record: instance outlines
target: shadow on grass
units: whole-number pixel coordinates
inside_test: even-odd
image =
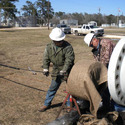
[[[63,103],[56,103],[58,104],[53,104],[46,109],[47,110],[52,109],[50,108],[54,109],[53,108],[61,107]],[[44,112],[39,110],[38,110],[40,112]]]
[[[30,86],[17,82],[6,78],[4,76],[0,76],[0,78],[4,79],[13,83],[16,84],[29,88],[39,91],[46,92],[48,91],[43,90]],[[59,94],[55,94],[61,97],[63,97],[63,96]],[[57,105],[59,105],[58,103]],[[53,105],[52,107],[54,107]],[[56,106],[55,105],[55,107],[56,107]]]
[[[44,92],[48,92],[44,90],[43,90],[30,86],[24,84],[11,80],[4,77],[0,77],[1,78],[9,81],[16,84],[27,87],[33,89]]]
[[[55,104],[52,104],[50,108],[53,108],[62,106],[63,103],[59,103]]]

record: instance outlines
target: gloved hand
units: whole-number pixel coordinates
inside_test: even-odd
[[[61,70],[59,74],[60,76],[64,76],[66,72],[66,71]]]
[[[43,75],[48,76],[49,76],[49,72],[48,69],[43,69]]]

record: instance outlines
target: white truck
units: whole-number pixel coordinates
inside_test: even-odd
[[[80,34],[84,35],[83,34],[93,33],[97,36],[103,36],[104,32],[104,29],[96,26],[85,24],[83,24],[82,27],[76,28],[71,28],[71,33],[72,33],[76,35],[82,35]]]

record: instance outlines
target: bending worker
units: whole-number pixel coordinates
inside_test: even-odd
[[[88,46],[93,48],[92,51],[94,57],[96,61],[100,61],[101,62],[108,68],[109,61],[113,50],[115,46],[115,44],[109,39],[102,39],[95,37],[96,36],[92,33],[89,33],[85,36],[84,41]]]
[[[93,55],[95,60],[100,62],[102,63],[108,68],[110,58],[112,53],[115,46],[115,42],[114,44],[110,39],[102,39],[95,37],[96,36],[92,33],[89,33],[85,36],[84,41],[88,46],[93,48],[92,51]],[[102,108],[105,109],[106,107],[106,110],[110,110],[111,107],[108,106],[112,106],[110,104],[110,96],[109,91],[107,86],[107,89],[105,91],[103,95],[101,95],[103,100],[102,99],[103,103]]]
[[[74,52],[72,47],[68,42],[64,40],[66,35],[64,33],[60,28],[54,28],[50,34],[49,36],[52,41],[52,42],[47,45],[44,52],[43,61],[43,74],[47,76],[49,75],[49,69],[50,61],[53,65],[52,78],[51,84],[47,93],[46,98],[44,104],[40,109],[39,111],[43,112],[44,111],[49,108],[54,97],[60,85],[63,81],[67,81],[68,76],[73,65],[74,65],[74,61],[75,57]],[[70,103],[67,103],[68,108],[70,105]]]

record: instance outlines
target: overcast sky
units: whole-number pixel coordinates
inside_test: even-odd
[[[99,13],[97,12],[99,12],[99,8],[100,8],[100,13],[103,14],[108,15],[112,14],[114,15],[118,15],[118,13],[121,14],[125,15],[125,0],[48,0],[51,2],[52,6],[52,7],[54,10],[54,12],[57,12],[61,11],[67,13],[72,13],[76,12],[81,13],[85,13],[85,12],[89,14]],[[19,0],[19,2],[16,2],[17,7],[20,11],[20,9],[26,2],[26,0]],[[30,0],[33,4],[36,0]]]

